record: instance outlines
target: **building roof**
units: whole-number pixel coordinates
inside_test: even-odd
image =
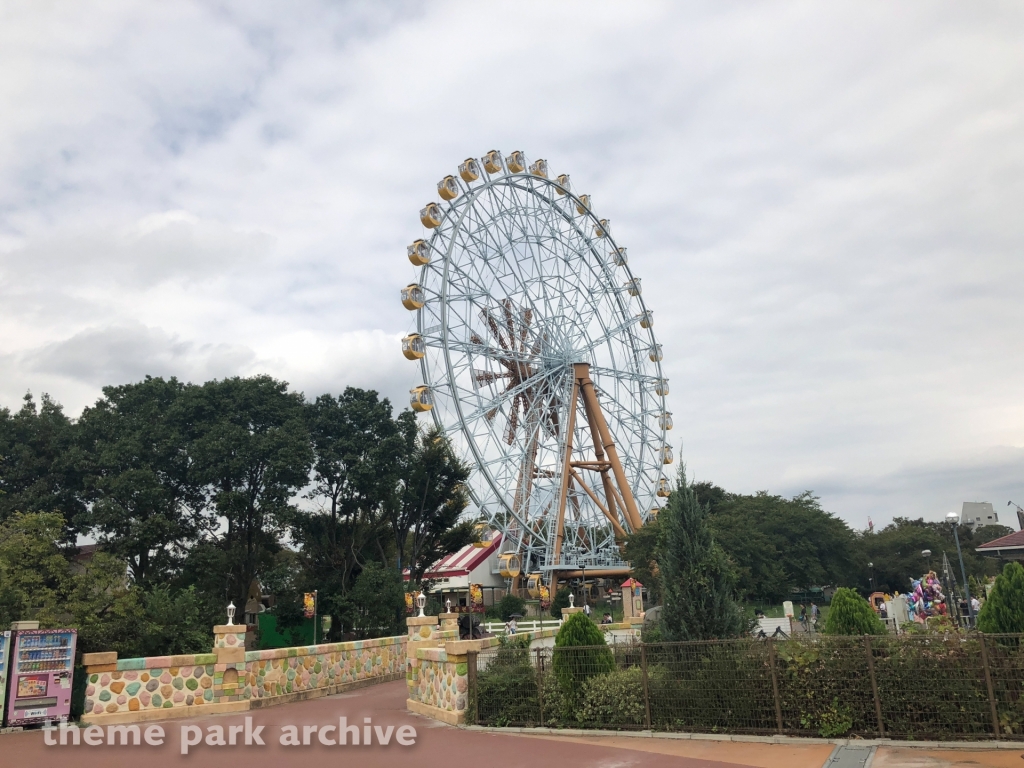
[[[1022,530],[980,545],[975,549],[978,551],[984,551],[990,553],[995,553],[1002,550],[1017,551],[1024,551],[1024,530]]]
[[[471,544],[464,547],[458,551],[443,558],[428,569],[424,575],[425,579],[447,578],[468,575],[499,549],[502,539],[501,534],[496,534],[489,542],[481,542],[483,546]]]

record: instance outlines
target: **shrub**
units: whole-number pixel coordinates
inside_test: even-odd
[[[553,618],[560,619],[562,615],[561,609],[570,607],[570,601],[569,599],[571,592],[568,587],[563,587],[557,590],[554,598],[551,604],[550,611]]]
[[[503,596],[496,606],[500,618],[504,621],[508,621],[512,614],[524,614],[526,605],[524,600],[513,594],[510,593]]]
[[[605,640],[604,635],[598,626],[581,612],[571,614],[563,624],[556,636],[552,662],[552,668],[564,692],[569,696],[578,696],[585,681],[591,677],[609,673],[614,669],[614,657]]]
[[[866,600],[850,588],[838,588],[833,597],[824,629],[824,634],[835,635],[885,635],[887,631],[884,625]]]
[[[977,619],[978,630],[987,633],[1024,633],[1024,569],[1019,562],[1010,562],[1005,566],[1002,574],[998,576],[988,598],[982,607]]]
[[[608,674],[590,678],[583,685],[581,705],[579,711],[579,719],[589,726],[600,725],[642,725],[645,721],[645,709],[642,672],[640,668],[634,667],[627,669],[615,670]]]

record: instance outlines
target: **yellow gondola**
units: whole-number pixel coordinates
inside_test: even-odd
[[[530,597],[536,599],[540,598],[541,594],[542,578],[542,574],[539,573],[529,574],[527,581],[527,592]]]
[[[542,159],[539,159],[531,164],[529,168],[530,174],[544,178],[548,178],[548,165],[546,160]]]
[[[467,158],[463,163],[459,165],[459,173],[462,179],[468,183],[480,179],[480,168],[476,158]]]
[[[420,217],[422,225],[428,228],[436,228],[440,224],[442,217],[441,211],[439,205],[434,202],[429,202],[420,212]]]
[[[638,315],[639,323],[642,328],[647,329],[651,328],[653,325],[653,312],[650,310],[646,310]]]
[[[648,521],[651,522],[656,521],[661,508],[655,507],[651,508],[648,514]]]
[[[520,173],[524,171],[526,167],[526,163],[525,158],[522,152],[517,150],[512,152],[505,160],[506,167],[513,173]]]
[[[634,277],[623,284],[630,296],[638,296],[642,293],[641,286],[641,281],[639,277]]]
[[[490,174],[499,173],[502,169],[502,161],[500,152],[497,150],[490,150],[482,159],[485,171]]]
[[[401,290],[401,300],[404,307],[409,310],[416,310],[424,306],[425,300],[423,289],[419,284],[410,284]]]
[[[499,556],[498,561],[498,566],[501,576],[508,579],[514,579],[518,577],[521,571],[521,559],[518,553],[507,553]]]
[[[666,498],[670,495],[672,489],[669,481],[666,477],[659,480],[657,491],[657,497]]]
[[[589,195],[583,194],[578,197],[578,201],[576,205],[576,209],[579,214],[585,214],[590,208],[591,203]]]
[[[609,221],[606,219],[601,219],[598,224],[595,228],[595,233],[596,237],[601,238],[605,237],[607,235],[610,228]]]
[[[614,255],[614,262],[616,266],[625,266],[628,260],[627,257],[627,249],[624,247],[618,247]]]
[[[660,396],[667,396],[669,393],[669,383],[667,379],[659,379],[656,384],[655,389],[656,394]]]
[[[659,425],[662,429],[666,430],[670,430],[673,428],[673,424],[672,413],[667,411],[662,413],[659,417]]]
[[[566,174],[562,174],[557,177],[557,184],[559,185],[556,189],[557,195],[564,196],[569,188],[570,184],[570,177]]]
[[[425,343],[421,335],[413,333],[406,336],[402,339],[402,351],[404,356],[410,360],[414,360],[423,358],[425,354]]]
[[[653,362],[659,362],[663,360],[662,344],[655,344],[649,349],[648,353],[649,359]]]
[[[407,247],[407,255],[410,262],[416,266],[423,266],[429,263],[430,259],[429,254],[429,247],[425,241],[421,239],[417,239],[416,241]]]
[[[672,464],[674,459],[672,447],[668,445],[664,445],[660,451],[662,462],[665,465]]]
[[[453,175],[448,175],[439,182],[437,186],[439,196],[443,199],[447,201],[453,200],[459,195],[460,189]]]
[[[425,412],[431,410],[434,404],[432,394],[427,386],[421,385],[410,390],[410,405],[415,412]]]

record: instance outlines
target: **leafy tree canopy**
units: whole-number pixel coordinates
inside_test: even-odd
[[[988,633],[1024,633],[1024,567],[1018,562],[1006,563],[1002,573],[997,577],[994,585],[977,618],[977,626],[980,631]]]

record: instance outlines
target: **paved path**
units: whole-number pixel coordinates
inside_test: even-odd
[[[228,715],[160,722],[167,735],[163,746],[46,746],[41,730],[0,735],[0,765],[16,768],[114,768],[160,768],[164,766],[207,766],[244,765],[248,768],[281,768],[288,765],[327,766],[348,763],[364,768],[489,768],[668,768],[820,768],[828,762],[832,746],[677,740],[622,737],[578,737],[517,735],[456,729],[405,711],[406,682],[398,681],[357,690],[351,693],[251,711],[251,727],[263,726],[264,746],[193,746],[187,755],[181,755],[181,728],[191,726],[193,735],[205,735],[211,727],[220,726],[228,737],[231,725],[239,727],[241,743],[246,715]],[[1001,768],[1024,767],[1024,744],[1021,750],[955,752],[880,748],[874,757],[871,768]],[[388,746],[325,746],[318,742],[317,733],[310,730],[308,746],[283,746],[279,743],[284,726],[295,725],[301,741],[304,726],[337,726],[340,718],[361,726],[368,717],[375,726],[396,728]],[[415,727],[417,737],[414,746],[399,746],[393,736],[402,725]],[[330,740],[338,734],[334,731],[324,735]]]

